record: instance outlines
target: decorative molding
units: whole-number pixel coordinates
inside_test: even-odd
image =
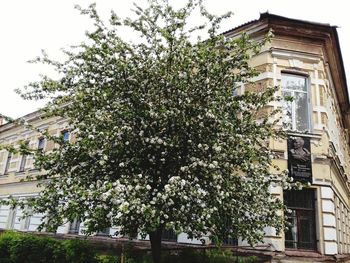
[[[275,48],[271,48],[270,50],[272,57],[276,58],[287,59],[298,67],[299,65],[300,67],[300,63],[305,62],[314,63],[312,64],[318,63],[321,61],[321,57],[317,54],[309,53],[294,51],[283,49]]]
[[[296,59],[289,59],[289,61],[290,67],[295,68],[299,68],[299,69],[303,68],[303,63],[304,65],[303,61]]]

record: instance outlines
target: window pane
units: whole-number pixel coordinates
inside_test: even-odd
[[[27,157],[28,156],[24,155],[22,157],[19,171],[22,172],[26,169],[25,168]]]
[[[234,87],[232,91],[232,95],[235,96],[239,95],[238,94],[238,87]]]
[[[7,174],[10,166],[11,161],[11,157],[12,157],[11,153],[8,153],[8,156],[6,162],[4,174]]]
[[[314,191],[310,189],[305,189],[301,190],[293,190],[285,191],[284,194],[284,204],[290,208],[299,208],[310,209],[314,209],[314,202],[315,200]]]
[[[314,230],[315,228],[313,216],[313,211],[299,211],[299,221],[300,229],[299,238],[300,248],[311,249],[315,248],[314,247],[314,237],[315,235]]]
[[[45,139],[44,138],[40,138],[38,144],[38,150],[43,150],[44,148]]]
[[[295,125],[296,125],[295,129],[299,131],[304,131],[309,129],[309,116],[307,98],[307,93],[294,92],[295,112]]]
[[[283,109],[283,122],[289,126],[286,127],[293,130],[304,131],[308,131],[310,128],[310,114],[308,100],[308,93],[307,78],[302,76],[286,74],[282,74],[282,97],[292,97],[294,102],[284,102]]]
[[[298,232],[297,234],[298,229],[297,226],[297,222],[296,211],[294,210],[292,210],[291,214],[289,214],[287,218],[288,230],[286,230],[285,235],[285,243],[286,247],[291,248],[297,248],[297,244],[298,240],[297,238]]]
[[[26,163],[27,159],[27,155],[25,154],[23,154],[22,157],[20,165],[20,167],[19,171],[22,172],[25,170]],[[29,142],[25,142],[25,145],[28,146],[29,144]]]
[[[77,219],[74,219],[73,222],[70,223],[69,233],[75,234],[79,233],[80,223],[81,222]]]
[[[285,75],[283,75],[282,80],[282,87],[285,91],[286,89],[290,90],[301,91],[307,92],[306,78],[301,76]]]
[[[163,230],[162,236],[162,240],[167,241],[171,241],[176,242],[177,240],[177,236],[175,232],[176,231],[174,231],[170,229],[169,230],[165,229],[166,230]]]
[[[288,129],[292,129],[293,128],[292,113],[292,103],[291,101],[283,100],[282,109],[283,118],[282,119],[283,123],[288,126],[287,127]],[[291,97],[292,97],[292,92],[288,91],[282,91],[282,95],[284,98]]]
[[[68,131],[64,131],[63,134],[63,140],[65,141],[69,141],[69,132]]]
[[[110,228],[105,228],[102,230],[97,232],[97,235],[103,236],[111,234],[110,233]]]

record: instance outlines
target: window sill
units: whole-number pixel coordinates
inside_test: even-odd
[[[316,139],[321,139],[322,135],[321,133],[317,133],[305,132],[291,131],[287,131],[287,134],[290,136],[298,136],[311,138]]]
[[[311,258],[323,257],[323,255],[322,255],[315,250],[311,249],[307,250],[308,249],[300,249],[286,248],[285,250],[285,254],[288,256],[305,257],[313,257]]]

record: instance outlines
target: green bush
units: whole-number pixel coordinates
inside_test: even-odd
[[[120,256],[111,255],[97,255],[96,250],[88,242],[77,239],[73,239],[61,241],[51,238],[22,233],[8,231],[0,234],[0,263],[120,263]],[[162,262],[167,263],[248,263],[257,262],[257,257],[238,257],[228,250],[219,249],[197,250],[188,248],[178,251],[162,251]],[[153,263],[151,253],[140,250],[134,250],[127,248],[125,255],[125,263]]]
[[[58,241],[51,238],[45,237],[40,237],[32,235],[23,234],[12,232],[5,232],[0,235],[0,263],[17,263],[45,262],[60,263],[65,262],[65,253],[62,248]]]
[[[99,255],[98,258],[98,262],[101,263],[120,263],[120,259],[116,256],[110,255]]]
[[[24,263],[39,262],[58,262],[64,262],[64,253],[59,243],[52,239],[44,237],[39,237],[28,235],[19,235],[13,239],[10,249],[10,258],[12,262],[20,262]]]
[[[84,241],[77,239],[70,239],[72,240],[67,240],[63,241],[64,249],[65,247],[66,258],[66,262],[69,263],[98,263],[95,250],[90,244],[85,241]]]
[[[189,248],[177,251],[162,251],[162,262],[167,263],[248,263],[257,262],[257,257],[245,257],[235,256],[231,251],[222,249],[217,249],[197,250]],[[151,254],[140,251],[133,251],[129,250],[126,254],[126,263],[152,263]]]
[[[144,252],[146,251],[134,250],[130,250],[126,252],[125,259],[125,263],[153,263],[153,261],[150,253]]]
[[[71,240],[59,241],[49,237],[42,237],[29,234],[13,232],[9,232],[0,233],[0,263],[98,263],[96,255],[95,249],[85,241],[77,240]]]
[[[10,256],[10,249],[12,245],[12,242],[15,236],[15,233],[9,232],[4,232],[6,233],[2,233],[0,237],[0,263],[11,263]]]
[[[176,252],[175,251],[169,252],[164,252],[162,258],[162,262],[167,263],[250,263],[257,262],[257,257],[243,257],[234,255],[231,250],[217,249],[197,250],[189,248]],[[139,263],[145,263],[147,262],[140,261]]]

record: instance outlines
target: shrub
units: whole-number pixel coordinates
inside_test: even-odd
[[[143,251],[129,250],[126,254],[125,259],[125,263],[153,263],[153,262],[152,258],[150,254],[146,252],[146,253]]]
[[[30,234],[7,231],[0,234],[0,263],[92,263],[120,263],[120,257],[113,255],[97,255],[95,248],[87,242],[77,239],[73,239],[61,241],[48,237],[37,236]],[[162,262],[167,263],[246,263],[257,262],[257,257],[237,257],[231,251],[221,249],[197,250],[188,248],[178,251],[162,251]],[[153,263],[150,253],[140,250],[134,250],[127,247],[125,255],[125,263]]]
[[[9,232],[4,232],[6,233],[2,233],[0,237],[0,262],[3,263],[11,263],[10,256],[10,250],[12,242],[16,234],[17,233]]]
[[[0,263],[21,263],[39,262],[65,263],[65,253],[62,247],[59,242],[51,238],[45,237],[40,237],[32,235],[18,233],[9,231],[1,234],[0,237]]]
[[[72,240],[67,240],[63,241],[63,244],[65,249],[66,257],[66,261],[70,263],[98,263],[98,262],[95,249],[91,246],[88,242],[77,239],[70,239]]]
[[[95,250],[92,246],[85,241],[77,240],[71,240],[59,241],[49,237],[42,237],[29,234],[13,232],[8,231],[1,234],[0,237],[0,263],[56,263],[98,263]]]
[[[257,262],[257,257],[247,257],[235,256],[230,250],[218,249],[198,250],[190,248],[177,251],[162,251],[162,262],[167,263],[248,263]],[[152,263],[151,254],[140,251],[135,251],[129,250],[126,254],[125,263]]]
[[[98,258],[98,262],[101,263],[120,263],[120,259],[116,256],[110,255],[99,255]]]
[[[248,263],[257,262],[257,257],[246,257],[236,256],[229,250],[219,249],[197,250],[188,248],[190,249],[185,249],[178,252],[171,252],[163,253],[163,262],[168,263]]]

